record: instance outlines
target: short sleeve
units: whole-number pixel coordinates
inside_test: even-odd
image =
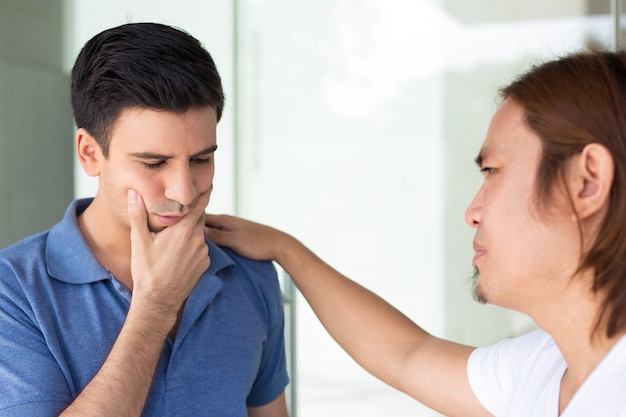
[[[524,378],[528,365],[536,354],[538,346],[545,344],[546,334],[542,331],[536,331],[520,337],[503,340],[493,346],[477,348],[473,351],[468,361],[467,369],[469,382],[474,393],[484,407],[497,417],[510,416],[520,382]]]
[[[20,289],[9,267],[0,263],[0,387],[0,417],[57,416],[71,400],[66,380],[46,344],[45,338],[37,326],[25,296]]]
[[[247,400],[247,406],[256,407],[264,405],[272,401],[282,393],[289,382],[289,378],[286,366],[286,359],[284,335],[284,310],[281,291],[274,266],[270,263],[265,263],[269,270],[265,275],[265,289],[269,312],[268,317],[268,336],[263,349],[261,361],[257,377]]]

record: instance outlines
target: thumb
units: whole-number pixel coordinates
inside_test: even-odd
[[[147,227],[147,215],[144,202],[141,196],[133,189],[129,189],[128,192],[127,207],[129,220],[131,231],[131,241],[138,237],[146,235],[149,231]]]

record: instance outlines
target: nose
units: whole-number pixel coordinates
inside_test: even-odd
[[[175,201],[184,206],[188,206],[194,203],[197,197],[197,191],[192,173],[189,166],[181,167],[167,173],[166,185],[164,194],[167,199]]]
[[[482,219],[483,195],[483,187],[481,187],[466,210],[465,213],[465,220],[467,224],[471,227],[476,228],[480,223]]]

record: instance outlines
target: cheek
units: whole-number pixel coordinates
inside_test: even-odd
[[[119,174],[117,178],[120,191],[125,199],[129,189],[132,189],[139,193],[148,208],[151,202],[161,200],[163,195],[161,183],[159,177],[156,173],[144,172],[137,172],[132,170],[128,170]]]
[[[194,183],[198,192],[201,193],[212,190],[213,186],[213,182],[215,169],[213,163],[212,165],[197,170],[194,174]]]
[[[512,278],[519,275],[525,275],[525,272],[532,268],[533,260],[537,255],[541,241],[543,226],[530,212],[527,202],[510,198],[499,199],[499,205],[493,204],[486,210],[482,227],[488,252],[489,266],[500,276]]]

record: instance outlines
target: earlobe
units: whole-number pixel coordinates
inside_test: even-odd
[[[90,176],[98,176],[100,173],[100,163],[102,156],[99,145],[91,134],[83,128],[78,128],[76,135],[76,150],[78,159],[85,173]]]
[[[577,157],[574,168],[576,179],[572,195],[579,220],[581,220],[589,217],[601,211],[607,204],[609,197],[614,175],[614,163],[612,155],[606,147],[597,143],[593,143],[586,146],[583,150]]]

